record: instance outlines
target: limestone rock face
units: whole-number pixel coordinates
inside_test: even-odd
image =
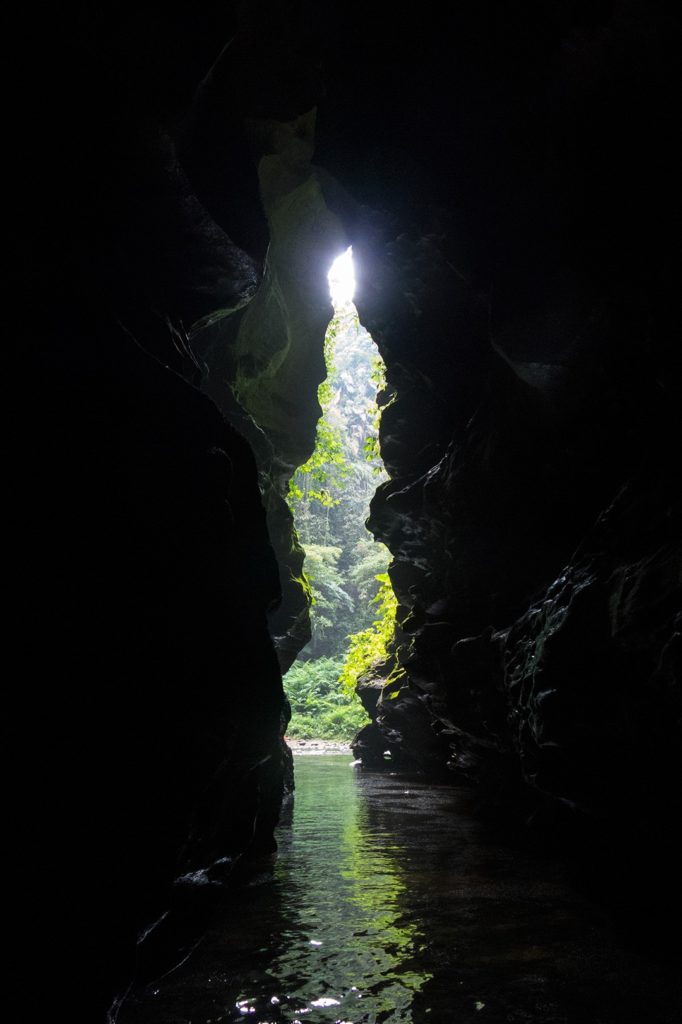
[[[62,927],[63,949],[78,957],[85,976],[80,986],[82,1005],[100,1014],[132,969],[136,938],[181,898],[178,887],[222,886],[245,862],[271,856],[285,769],[282,741],[284,703],[279,668],[267,625],[267,611],[279,598],[277,565],[269,542],[252,451],[204,395],[141,350],[118,324],[103,322],[94,308],[85,316],[56,319],[34,350],[33,393],[42,415],[30,427],[50,424],[33,439],[30,473],[22,476],[24,550],[19,595],[23,611],[17,634],[29,686],[14,688],[8,708],[15,729],[4,753],[24,764],[17,825],[32,881],[32,928],[69,913]],[[58,952],[51,966],[65,969]]]
[[[21,402],[17,482],[19,572],[12,587],[20,610],[14,634],[23,675],[8,697],[5,777],[22,776],[11,797],[11,826],[27,882],[16,934],[33,950],[39,934],[56,936],[48,959],[22,993],[27,1014],[39,1017],[77,963],[77,1007],[84,1021],[104,1020],[113,997],[138,976],[166,970],[185,955],[194,932],[187,920],[207,913],[227,886],[272,859],[273,833],[291,764],[282,741],[288,710],[268,619],[281,601],[280,573],[268,530],[260,477],[277,456],[272,444],[233,397],[228,373],[231,349],[214,358],[191,334],[190,325],[234,320],[233,335],[262,278],[259,262],[231,239],[197,196],[179,158],[172,132],[197,80],[163,63],[177,50],[180,25],[142,11],[129,36],[95,12],[83,21],[66,19],[58,37],[36,33],[35,65],[17,145],[25,169],[16,256],[27,271],[13,305],[18,312],[13,336],[29,367],[18,384]],[[210,39],[198,46],[208,66]],[[159,45],[162,67],[152,65]]]
[[[234,144],[234,136],[241,132],[248,143],[247,159],[252,163],[259,201],[258,215],[265,220],[267,244],[258,286],[247,307],[235,315],[232,310],[218,308],[194,325],[191,342],[202,363],[201,386],[248,438],[256,455],[268,527],[279,566],[281,601],[269,618],[282,670],[287,670],[300,649],[310,640],[309,596],[301,581],[304,557],[285,498],[291,476],[312,454],[321,410],[316,392],[325,375],[324,337],[332,312],[327,275],[333,261],[349,244],[340,219],[328,204],[318,169],[312,164],[320,85],[294,20],[280,25],[281,15],[273,12],[272,20],[250,26],[250,12],[243,12],[242,31],[223,52],[201,85],[181,136],[183,158],[200,183],[210,150]],[[224,183],[215,182],[205,198],[211,208],[222,210],[226,222],[234,219],[234,210],[225,210]],[[221,169],[228,183],[234,175],[233,164],[225,159]],[[254,236],[252,210],[250,242]],[[235,106],[242,117],[236,123]]]
[[[291,756],[282,740],[289,714],[280,676],[309,637],[308,597],[300,581],[303,558],[284,497],[289,477],[312,450],[319,411],[317,388],[324,375],[323,338],[331,310],[326,273],[345,242],[344,229],[326,204],[311,158],[318,87],[277,18],[251,35],[248,11],[239,27],[231,11],[169,15],[147,9],[109,19],[106,5],[87,16],[67,16],[54,35],[47,21],[30,34],[34,64],[17,138],[24,206],[16,244],[19,263],[27,269],[17,300],[16,340],[31,359],[24,389],[19,464],[21,576],[16,585],[22,611],[16,638],[26,657],[27,687],[14,687],[8,710],[15,732],[5,749],[10,766],[27,761],[16,824],[31,885],[28,928],[46,932],[58,920],[64,955],[77,951],[83,1020],[99,1020],[138,964],[139,979],[168,968],[184,956],[197,921],[227,888],[274,853],[273,833],[284,791],[291,783]],[[45,971],[43,984],[33,986],[37,1016],[59,984]],[[238,42],[216,63],[215,42],[239,28]],[[53,965],[56,979],[68,971],[56,951]]]
[[[259,182],[270,235],[262,282],[241,321],[235,343],[234,394],[270,442],[272,457],[261,464],[261,485],[268,510],[268,524],[278,558],[283,601],[270,621],[283,671],[287,670],[298,652],[310,638],[307,594],[300,583],[304,554],[299,545],[285,498],[291,476],[312,455],[321,411],[317,396],[318,386],[325,379],[324,335],[332,314],[327,274],[335,257],[344,249],[346,237],[339,219],[327,206],[317,174],[311,164],[315,118],[312,110],[290,123],[262,120],[248,122],[256,149],[263,153],[258,163]]]
[[[680,494],[680,471],[668,453],[681,437],[679,358],[673,338],[670,237],[662,227],[674,197],[659,119],[672,93],[668,17],[661,6],[621,5],[524,13],[493,4],[448,14],[450,54],[429,34],[417,75],[394,76],[384,92],[361,65],[334,109],[349,124],[364,155],[362,172],[321,124],[321,157],[356,200],[336,204],[352,240],[358,268],[360,318],[378,343],[388,369],[380,445],[391,479],[380,487],[371,506],[370,527],[394,554],[390,574],[401,606],[395,653],[406,674],[398,691],[378,673],[360,687],[375,723],[358,739],[357,752],[373,764],[388,749],[394,758],[483,784],[503,802],[534,800],[611,824],[626,821],[628,800],[637,792],[637,835],[663,829],[665,802],[677,802],[670,780],[679,776],[679,724]],[[409,68],[413,27],[395,17],[388,26],[368,21],[362,47],[389,47],[402,67]],[[393,171],[382,183],[373,171],[383,164]]]
[[[16,178],[6,196],[18,230],[6,248],[22,279],[10,296],[6,346],[22,356],[11,386],[20,407],[12,440],[20,470],[7,502],[20,513],[10,546],[20,565],[10,592],[19,607],[4,747],[22,885],[26,949],[48,936],[54,976],[38,971],[23,991],[23,1014],[39,1019],[79,960],[78,994],[84,1021],[102,1020],[113,993],[132,973],[138,933],[187,909],[186,890],[212,893],[249,862],[268,856],[288,763],[280,739],[288,717],[280,676],[308,637],[307,600],[298,581],[303,560],[284,497],[288,477],[313,447],[328,300],[325,276],[334,255],[352,241],[359,285],[356,304],[387,365],[380,444],[390,477],[372,502],[370,526],[394,553],[390,573],[400,604],[394,658],[405,670],[396,683],[381,666],[360,688],[374,721],[357,741],[362,758],[475,782],[511,805],[554,807],[648,837],[656,857],[675,849],[664,833],[679,804],[681,387],[671,219],[679,188],[667,148],[675,118],[673,15],[665,2],[512,4],[492,0],[435,13],[384,5],[334,6],[333,32],[325,5],[204,5],[169,15],[143,4],[129,15],[101,4],[84,14],[39,15],[12,46],[19,103],[7,131]]]
[[[623,814],[634,799],[638,824],[653,832],[672,795],[669,787],[679,768],[676,742],[680,711],[679,660],[680,624],[681,550],[674,510],[659,489],[647,478],[631,482],[599,519],[564,572],[504,637],[504,681],[514,748],[519,752],[524,777],[534,786],[597,816]]]

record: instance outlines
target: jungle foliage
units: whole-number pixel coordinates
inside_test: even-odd
[[[284,680],[293,711],[290,736],[348,739],[367,720],[353,689],[357,678],[385,656],[395,617],[395,600],[386,571],[390,555],[385,546],[374,541],[364,525],[370,500],[384,473],[379,451],[377,390],[384,386],[383,365],[369,334],[360,326],[353,304],[338,310],[327,331],[325,350],[328,375],[318,394],[323,413],[318,425],[316,451],[296,474],[290,486],[289,500],[300,539],[306,551],[305,575],[312,589],[312,639]]]
[[[339,687],[338,679],[343,663],[341,659],[323,657],[312,660],[296,662],[288,672],[285,681],[292,712],[292,717],[288,727],[288,735],[295,738],[317,738],[350,740],[366,721],[365,713],[357,698]]]
[[[388,574],[383,573],[376,577],[381,587],[371,603],[375,608],[375,617],[371,625],[349,637],[349,645],[339,678],[343,691],[347,693],[353,693],[358,679],[373,668],[390,657],[390,644],[394,631],[397,600],[392,588]]]

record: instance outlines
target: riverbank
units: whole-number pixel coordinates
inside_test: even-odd
[[[352,755],[350,744],[348,742],[340,740],[314,739],[300,739],[285,737],[285,741],[292,751],[294,755],[347,754]]]

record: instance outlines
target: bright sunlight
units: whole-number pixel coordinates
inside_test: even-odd
[[[334,261],[328,275],[332,303],[336,311],[350,304],[353,300],[356,283],[354,273],[354,268],[352,256],[352,247],[350,247]]]
[[[353,300],[355,280],[351,248],[335,259],[328,276],[334,314],[324,338],[327,375],[317,394],[323,414],[318,423],[316,448],[308,462],[298,470],[290,484],[288,499],[295,520],[297,534],[306,551],[304,573],[311,595],[312,640],[286,675],[285,685],[292,709],[289,737],[348,740],[368,721],[354,690],[359,677],[384,665],[383,680],[393,671],[390,648],[397,604],[386,569],[391,555],[383,544],[377,543],[365,527],[371,496],[386,476],[380,454],[378,434],[380,411],[377,396],[385,386],[383,364],[368,332],[361,326]]]

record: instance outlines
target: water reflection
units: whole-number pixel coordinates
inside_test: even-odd
[[[389,775],[357,775],[344,755],[297,759],[297,794],[292,825],[280,829],[280,852],[275,874],[235,895],[229,918],[211,932],[193,958],[175,973],[133,996],[120,1016],[120,1024],[232,1024],[241,1020],[264,1024],[582,1024],[670,1023],[680,1002],[665,978],[639,957],[619,947],[604,917],[567,886],[561,867],[487,841],[462,792]]]
[[[390,832],[380,831],[372,827],[370,809],[360,797],[354,815],[344,832],[340,872],[351,888],[347,898],[353,913],[352,943],[356,951],[356,971],[364,986],[375,995],[373,1001],[377,1014],[393,1014],[382,1019],[398,1022],[411,1020],[406,1012],[412,1003],[413,997],[431,976],[428,972],[416,970],[418,954],[424,949],[423,935],[414,921],[407,921],[403,913],[406,884],[400,869],[401,851]]]
[[[292,820],[280,828],[278,860],[273,878],[265,879],[238,895],[233,917],[224,928],[213,931],[188,965],[133,997],[120,1016],[120,1024],[214,1024],[250,1020],[264,1024],[334,1024],[412,1024],[411,1001],[431,974],[417,963],[425,944],[419,922],[405,917],[404,855],[396,841],[395,829],[376,815],[371,792],[359,786],[348,755],[300,758],[297,764],[297,791]]]
[[[302,758],[297,767],[298,785],[293,832],[282,840],[276,878],[284,886],[295,882],[294,928],[272,960],[269,973],[293,1012],[302,1013],[310,1022],[340,1020],[404,1024],[412,1019],[407,1012],[414,996],[429,975],[416,969],[414,956],[423,943],[416,922],[403,920],[402,905],[405,883],[401,873],[400,850],[391,831],[373,828],[365,792],[354,784],[348,757]]]

